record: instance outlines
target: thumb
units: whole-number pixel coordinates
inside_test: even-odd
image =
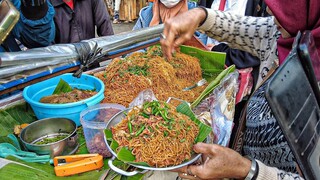
[[[218,146],[219,145],[212,144],[202,143],[198,143],[194,145],[193,150],[197,153],[212,155],[213,157],[213,155],[217,153],[215,153]]]
[[[185,42],[191,39],[192,35],[186,34],[185,35],[179,36],[175,39],[174,43],[174,47],[178,47],[184,43]]]
[[[204,174],[205,171],[206,173],[206,170],[204,168],[203,164],[201,165],[190,165],[187,169],[189,170],[185,171],[191,175],[195,175],[199,177],[200,176]]]

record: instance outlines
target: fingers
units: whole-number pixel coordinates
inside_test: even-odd
[[[193,8],[195,9],[180,14],[174,17],[169,19],[164,23],[164,27],[163,34],[166,38],[162,38],[160,41],[162,48],[164,56],[170,59],[172,56],[172,52],[174,52],[174,48],[179,46],[185,42],[185,41],[190,39],[197,28],[200,22],[202,22],[206,15],[205,11],[201,9]]]
[[[193,176],[186,173],[180,173],[178,174],[180,178],[181,177],[183,179],[193,179],[191,180],[200,179],[196,176]]]
[[[178,47],[188,40],[190,40],[192,36],[192,34],[185,34],[182,36],[180,36],[175,39],[174,44],[173,43],[174,48]]]
[[[183,167],[176,169],[170,170],[173,172],[187,172],[187,166],[183,166]]]
[[[194,174],[193,173],[190,168],[191,167],[193,166],[191,165],[189,166],[185,166],[185,170],[180,173],[179,174],[180,177],[186,179],[198,179],[198,176]]]
[[[169,59],[171,58],[173,53],[175,52],[175,48],[179,47],[181,45],[188,40],[190,40],[192,36],[192,34],[185,34],[182,36],[177,36],[179,35],[178,33],[174,33],[174,31],[169,32],[171,33],[167,33],[163,32],[162,34],[164,35],[161,35],[167,38],[161,38],[160,41],[162,47],[163,55]]]
[[[176,20],[168,19],[165,23],[163,32],[162,34],[167,38],[161,38],[160,41],[162,48],[164,56],[170,59],[172,56],[173,51],[174,53],[175,48],[180,46],[182,44],[187,40],[191,39],[193,33],[192,31],[188,32],[187,32],[180,26],[184,26],[186,24],[179,24],[180,22]]]
[[[179,177],[183,178],[184,179],[208,179],[208,178],[207,172],[211,170],[205,169],[206,168],[202,165],[189,165],[188,167],[187,165],[186,171],[178,173]],[[209,178],[211,180],[215,180],[215,178]]]
[[[172,46],[173,44],[175,35],[171,35],[173,34],[171,26],[167,21],[164,26],[164,29],[162,34],[167,38],[162,38],[161,37],[160,42],[164,56],[168,58],[169,60],[172,56],[172,52],[173,46]]]

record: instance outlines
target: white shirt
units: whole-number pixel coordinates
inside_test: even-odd
[[[232,12],[230,13],[238,15],[242,15],[244,16],[245,14],[247,2],[249,0],[226,0],[226,3],[224,9],[225,12]],[[221,0],[214,0],[211,6],[211,9],[215,10],[219,10],[219,8]],[[217,45],[221,43],[221,42],[218,41],[208,37],[207,44],[212,44]]]
[[[245,13],[247,2],[249,0],[226,0],[226,2],[225,6],[224,11],[230,12],[234,14],[241,15],[245,15]],[[219,10],[220,0],[214,0],[211,6],[211,9],[215,10]]]

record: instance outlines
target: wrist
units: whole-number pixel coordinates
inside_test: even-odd
[[[198,22],[198,27],[199,27],[205,22],[207,18],[207,13],[208,15],[206,8],[204,7],[200,7],[199,5],[199,7],[191,9],[190,12],[194,13],[191,15],[194,19],[198,21],[197,24]]]
[[[251,160],[245,157],[242,157],[242,159],[241,163],[236,166],[239,168],[235,168],[238,170],[235,173],[236,176],[233,178],[240,179],[245,179],[248,174],[250,171],[252,162],[251,161]]]
[[[247,170],[248,166],[246,166],[246,174],[245,176],[241,176],[244,177],[244,180],[256,180],[256,179],[258,175],[259,167],[257,161],[253,158],[246,156],[246,159],[250,161],[250,166],[249,171]]]
[[[198,27],[199,27],[206,21],[208,14],[208,13],[205,7],[199,6],[198,8],[194,8],[199,12],[196,13],[200,16],[199,19],[200,21]]]

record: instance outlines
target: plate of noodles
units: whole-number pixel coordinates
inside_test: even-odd
[[[114,157],[108,163],[111,169],[119,173],[127,176],[131,176],[142,172],[140,171],[126,172],[113,165],[113,160],[116,158],[137,168],[145,170],[173,170],[193,163],[200,158],[201,154],[196,154],[193,150],[193,145],[199,142],[203,142],[208,140],[208,136],[212,129],[198,120],[193,113],[186,101],[177,106],[161,101],[153,101],[151,102],[145,102],[143,105],[124,110],[115,115],[107,124],[105,132],[105,140],[108,148]]]

